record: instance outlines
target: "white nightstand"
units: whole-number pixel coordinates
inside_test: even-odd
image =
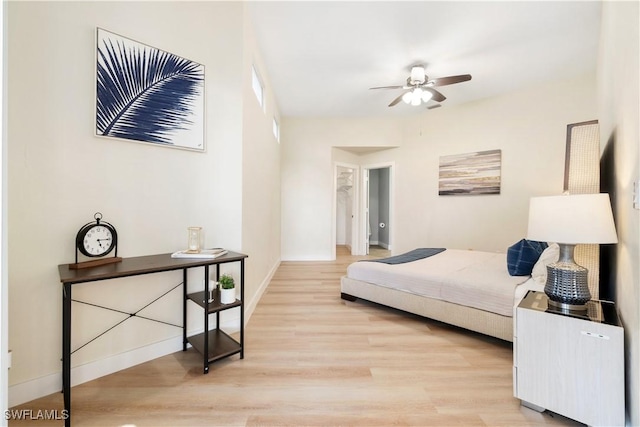
[[[589,301],[587,313],[561,313],[547,304],[548,298],[543,292],[529,291],[516,309],[514,324],[514,394],[524,405],[540,411],[546,409],[589,425],[601,426],[623,426],[625,422],[624,341],[623,332],[613,302]]]

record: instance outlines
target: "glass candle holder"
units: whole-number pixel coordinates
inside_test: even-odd
[[[188,227],[188,250],[191,252],[199,252],[201,248],[201,233],[202,227]]]

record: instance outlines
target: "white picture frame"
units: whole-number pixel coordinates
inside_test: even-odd
[[[96,34],[96,136],[121,139],[155,145],[198,151],[205,151],[205,69],[204,65],[165,51],[149,46],[97,27]]]

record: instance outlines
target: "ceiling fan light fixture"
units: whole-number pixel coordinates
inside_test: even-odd
[[[426,80],[425,72],[424,68],[420,66],[413,66],[411,70],[410,79],[412,83],[422,83]]]
[[[417,106],[421,104],[422,102],[422,90],[418,88],[417,88],[412,91],[411,100],[411,105],[413,106]]]
[[[423,66],[412,66],[410,75],[406,80],[406,84],[393,86],[387,86],[373,87],[369,89],[402,89],[406,91],[394,99],[388,106],[392,107],[398,104],[401,100],[410,105],[417,106],[434,101],[436,105],[428,108],[435,108],[440,106],[440,103],[447,99],[445,96],[433,87],[445,86],[468,81],[472,79],[470,74],[449,76],[428,80]]]
[[[423,89],[418,87],[404,93],[401,99],[407,104],[414,106],[418,106],[429,101],[433,96],[431,92],[423,90]]]

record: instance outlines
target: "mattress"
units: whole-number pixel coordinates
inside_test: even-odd
[[[384,263],[361,261],[353,263],[347,268],[347,277],[358,280],[430,298],[437,299],[502,315],[512,317],[514,305],[521,298],[532,283],[529,276],[510,276],[507,270],[506,254],[466,250],[448,249],[438,255],[402,264],[390,265]],[[517,288],[527,281],[530,285]]]

